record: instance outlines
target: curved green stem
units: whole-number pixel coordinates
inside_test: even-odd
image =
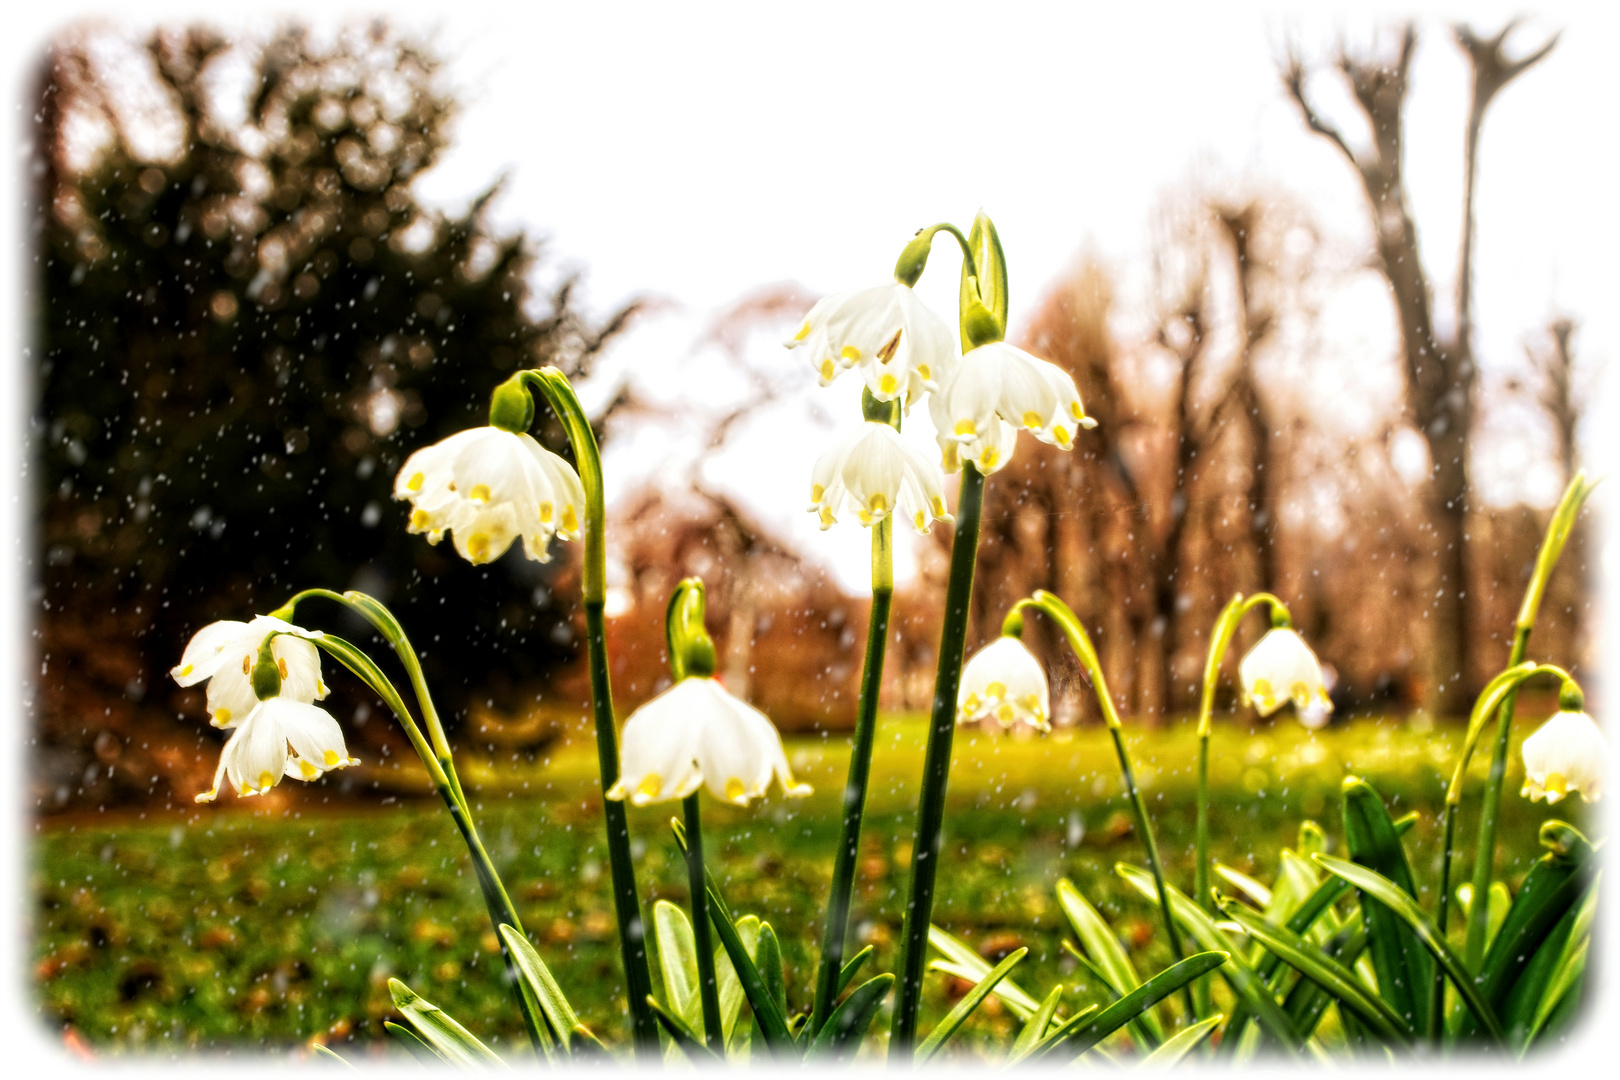
[[[1478,902],[1471,906],[1464,962],[1476,969],[1483,959],[1486,924],[1483,914],[1495,858],[1496,830],[1516,698],[1515,692],[1502,700],[1496,730],[1491,765],[1484,792],[1473,874],[1474,896]],[[1513,667],[1524,661],[1529,637],[1538,614],[1540,602],[1585,501],[1597,484],[1581,471],[1572,478],[1552,516],[1515,623],[1515,636],[1508,666]]]
[[[453,757],[444,729],[432,700],[418,656],[397,619],[381,602],[366,594],[352,590],[340,594],[329,589],[313,588],[296,593],[279,611],[286,612],[288,622],[299,601],[312,597],[325,598],[344,605],[363,617],[389,644],[404,667],[424,718],[435,756],[458,800],[465,806],[466,799],[454,765]]]
[[[586,498],[583,526],[582,593],[587,629],[587,651],[612,886],[637,1057],[653,1061],[661,1054],[656,1016],[646,1003],[652,987],[645,942],[645,926],[639,905],[630,848],[626,807],[622,801],[607,799],[605,794],[619,779],[619,755],[605,644],[605,509],[600,452],[584,410],[563,372],[553,367],[525,370],[512,377],[524,386],[541,391],[560,420],[570,441]]]
[[[943,231],[948,233],[956,239],[962,252],[966,272],[976,277],[977,269],[970,240],[957,227],[949,223],[940,223],[921,230],[907,243],[897,261],[894,273],[895,279],[909,287],[914,285],[921,276],[931,249],[932,240],[937,233]]]
[[[702,837],[698,792],[694,792],[683,800],[687,861],[693,935],[699,979],[699,990],[704,1028],[704,1044],[717,1054],[724,1054],[723,1036],[708,905],[707,887],[702,850]]]
[[[1221,610],[1214,625],[1204,668],[1197,727],[1198,755],[1196,801],[1195,900],[1206,913],[1215,916],[1208,849],[1208,768],[1213,709],[1220,671],[1226,654],[1243,618],[1262,603],[1271,605],[1274,623],[1279,616],[1289,619],[1289,611],[1279,598],[1270,593],[1260,592],[1246,598],[1239,592]],[[1193,982],[1194,1009],[1200,1019],[1210,1015],[1210,976],[1202,976]]]
[[[1154,880],[1164,922],[1176,962],[1184,959],[1185,955],[1179,932],[1173,919],[1162,865],[1148,812],[1138,787],[1122,735],[1123,726],[1107,685],[1100,659],[1083,625],[1069,606],[1057,596],[1044,590],[1037,590],[1031,597],[1018,602],[1013,609],[1036,608],[1054,620],[1062,631],[1089,677],[1117,754],[1125,787],[1135,813]]]
[[[1496,811],[1499,807],[1501,782],[1505,773],[1506,739],[1502,730],[1504,723],[1511,724],[1513,704],[1522,682],[1539,674],[1555,675],[1565,682],[1573,681],[1563,668],[1549,664],[1536,664],[1527,661],[1516,663],[1495,677],[1476,701],[1446,796],[1447,830],[1452,828],[1451,820],[1461,800],[1464,779],[1471,756],[1490,716],[1495,711],[1498,720],[1496,736],[1498,753],[1493,755],[1487,778],[1481,825],[1482,844],[1488,835],[1491,844],[1477,853],[1472,883],[1473,897],[1468,917],[1465,962],[1476,970],[1483,958],[1488,924],[1487,898],[1493,862]],[[1443,856],[1438,922],[1443,932],[1448,912],[1451,853],[1449,847]],[[1522,660],[1521,641],[1526,635],[1516,636],[1514,654]]]
[[[324,634],[312,641],[337,659],[379,695],[399,721],[413,747],[427,768],[431,782],[447,807],[468,848],[497,940],[503,922],[523,934],[522,922],[477,831],[470,809],[439,761],[395,687],[367,655],[351,643],[334,635]],[[523,992],[512,955],[503,942],[501,955],[535,1053],[543,1056],[547,1031],[552,1042],[560,1036]],[[284,609],[290,613],[298,600],[318,592],[312,589],[293,598]],[[425,713],[427,709],[424,686],[418,695]]]
[[[854,876],[868,786],[893,590],[891,515],[872,528],[872,603],[856,723],[842,807],[843,812],[829,898],[810,1029],[813,1037],[825,1024],[838,994]]]
[[[971,462],[963,464],[936,679],[928,735],[901,942],[900,979],[889,1044],[890,1061],[910,1063],[914,1048],[939,852],[941,847],[944,806],[980,524],[985,478]]]

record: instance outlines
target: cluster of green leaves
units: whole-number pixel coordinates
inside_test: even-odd
[[[1569,824],[1550,819],[1540,827],[1541,854],[1511,898],[1505,882],[1492,887],[1489,947],[1479,965],[1466,964],[1459,952],[1463,927],[1448,938],[1421,907],[1403,840],[1418,815],[1392,819],[1383,800],[1366,781],[1350,776],[1343,784],[1343,841],[1347,859],[1325,854],[1326,836],[1312,821],[1302,825],[1297,849],[1282,849],[1271,887],[1227,865],[1216,868],[1249,902],[1215,893],[1211,899],[1225,919],[1218,919],[1177,889],[1171,893],[1173,915],[1201,951],[1143,981],[1115,932],[1071,882],[1059,882],[1058,897],[1080,946],[1064,942],[1071,956],[1107,986],[1111,1000],[1099,1015],[1095,1003],[1064,1019],[1059,1012],[1060,989],[1039,1003],[1007,977],[1022,951],[994,970],[963,943],[935,927],[936,969],[977,982],[962,1007],[970,1010],[993,992],[1026,1023],[1008,1052],[1013,1060],[1057,1052],[1068,1058],[1095,1048],[1106,1060],[1133,1051],[1147,1063],[1183,1056],[1205,1038],[1218,1034],[1216,1056],[1241,1063],[1266,1050],[1291,1057],[1409,1051],[1416,1047],[1483,1043],[1519,1056],[1568,1027],[1580,1001],[1597,893],[1590,842]],[[1223,1009],[1196,1016],[1175,1008],[1168,1022],[1148,1011],[1175,991],[1212,971],[1224,985]],[[1142,867],[1120,863],[1116,871],[1149,903],[1157,899],[1154,880]],[[955,1013],[939,1028],[949,1036]]]

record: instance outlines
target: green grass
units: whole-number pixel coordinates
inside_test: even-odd
[[[99,1053],[217,1048],[288,1050],[318,1036],[349,1056],[383,1053],[382,1020],[394,1016],[386,980],[397,976],[503,1052],[515,1054],[524,1036],[465,851],[441,805],[427,798],[334,812],[315,786],[286,812],[255,814],[252,799],[177,814],[41,824],[32,861],[33,975],[39,1021],[53,1031],[68,1024]],[[1144,862],[1105,733],[1090,729],[1042,738],[997,738],[958,732],[936,921],[987,952],[1031,947],[1015,978],[1038,997],[1062,980],[1070,1007],[1096,998],[1098,990],[1059,946],[1066,929],[1052,886],[1067,875],[1095,902],[1148,970],[1169,962],[1156,912],[1112,873],[1116,861]],[[627,1036],[592,748],[579,744],[537,765],[470,767],[481,829],[533,939],[584,1019],[612,1046]],[[1456,730],[1416,731],[1399,722],[1364,719],[1313,736],[1290,721],[1217,730],[1213,755],[1213,841],[1217,858],[1269,882],[1279,849],[1294,844],[1300,818],[1312,817],[1338,838],[1338,783],[1351,772],[1369,779],[1399,814],[1416,808],[1423,816],[1407,844],[1419,883],[1431,890],[1439,870],[1436,812],[1459,738]],[[775,796],[750,812],[704,801],[707,852],[734,909],[767,917],[783,938],[791,1007],[807,1008],[848,750],[843,737],[790,741],[789,759],[817,794],[792,803]],[[919,718],[883,718],[852,920],[856,943],[876,945],[876,970],[894,970],[924,730]],[[1191,890],[1195,746],[1189,724],[1131,736],[1132,754],[1173,883]],[[685,873],[666,826],[673,806],[630,812],[642,898],[686,900]],[[1514,756],[1502,816],[1503,876],[1514,885],[1536,855],[1535,828],[1550,815],[1584,826],[1582,807],[1531,805],[1515,794],[1522,775]],[[991,1003],[970,1021],[968,1048],[1009,1036],[1014,1020]],[[951,1003],[945,978],[931,974],[924,1009],[925,1031]],[[1477,776],[1458,836],[1473,836]]]

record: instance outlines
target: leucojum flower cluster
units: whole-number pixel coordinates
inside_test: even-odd
[[[873,601],[850,756],[811,996],[790,1006],[772,912],[738,913],[704,865],[703,796],[746,809],[771,792],[805,797],[771,718],[730,692],[718,677],[701,579],[681,581],[664,616],[672,686],[617,723],[606,657],[603,476],[594,432],[567,378],[553,367],[521,371],[493,391],[487,423],[411,453],[394,482],[410,531],[482,565],[520,544],[524,558],[546,562],[556,542],[579,542],[594,725],[630,1053],[639,1065],[848,1060],[861,1053],[919,1065],[943,1055],[968,1018],[993,995],[1016,1022],[1008,1062],[1244,1062],[1263,1052],[1296,1060],[1480,1046],[1514,1057],[1563,1027],[1579,1000],[1597,896],[1591,845],[1573,826],[1549,818],[1540,829],[1545,852],[1513,894],[1497,877],[1495,831],[1519,686],[1531,680],[1557,680],[1559,711],[1522,744],[1525,799],[1600,798],[1608,748],[1571,673],[1526,657],[1542,593],[1592,485],[1577,475],[1553,517],[1516,623],[1510,664],[1476,700],[1446,795],[1438,888],[1431,890],[1402,840],[1414,816],[1394,817],[1370,783],[1351,775],[1343,781],[1343,851],[1331,855],[1323,828],[1307,821],[1269,888],[1208,856],[1210,736],[1226,656],[1249,613],[1264,608],[1270,623],[1237,665],[1240,702],[1263,718],[1289,705],[1306,728],[1321,728],[1334,709],[1322,669],[1282,600],[1268,593],[1232,596],[1211,628],[1197,720],[1196,839],[1189,895],[1168,874],[1130,754],[1128,732],[1085,624],[1060,597],[1040,589],[1008,610],[1000,636],[963,662],[985,485],[1018,454],[1022,435],[1068,451],[1093,426],[1070,372],[1007,342],[1008,270],[993,223],[981,213],[966,233],[947,223],[921,230],[900,250],[892,281],[823,298],[786,343],[790,361],[808,363],[823,387],[852,372],[863,384],[862,411],[813,464],[807,506],[825,530],[841,523],[871,531]],[[1053,705],[1043,664],[1021,640],[1031,614],[1048,619],[1076,657],[1108,730],[1145,866],[1121,862],[1117,873],[1154,907],[1170,963],[1146,978],[1095,902],[1063,879],[1056,895],[1074,936],[1065,949],[1093,980],[1086,988],[1058,986],[1038,1000],[1011,977],[1030,952],[1022,947],[993,964],[933,922],[954,732],[960,722],[1050,731]],[[309,588],[268,614],[198,630],[171,674],[183,687],[205,683],[209,722],[229,732],[206,803],[229,787],[244,798],[353,765],[340,724],[324,709],[323,652],[362,681],[394,713],[461,836],[501,946],[513,1003],[542,1062],[612,1054],[575,1010],[528,935],[480,836],[416,651],[394,614],[369,595]],[[852,889],[867,797],[893,591],[894,521],[925,534],[939,524],[954,529],[933,703],[917,791],[914,841],[893,972],[861,972],[881,965],[871,946],[847,956]],[[664,899],[644,908],[629,840],[628,809],[679,802],[670,828],[687,864],[687,910]],[[481,1039],[395,979],[396,1037],[416,1056],[468,1066],[501,1062]],[[407,672],[408,696],[354,643],[294,621],[308,603],[345,606],[381,634]],[[1483,739],[1491,748],[1470,882],[1453,889],[1458,817],[1473,752]],[[942,233],[961,256],[955,331],[913,292]],[[922,990],[929,969],[971,987],[922,1033]],[[576,468],[529,435],[542,401],[568,435]],[[939,454],[923,453],[900,435],[903,420],[925,400]],[[656,993],[645,939],[653,929],[663,989]],[[1451,940],[1452,904],[1462,906],[1461,941]],[[1222,894],[1214,873],[1245,897]]]

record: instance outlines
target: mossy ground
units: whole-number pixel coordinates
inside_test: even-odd
[[[397,976],[503,1052],[516,1054],[523,1032],[466,854],[443,806],[427,798],[340,812],[321,805],[316,786],[285,812],[255,814],[251,799],[167,815],[42,823],[36,836],[31,878],[33,980],[40,1023],[55,1032],[69,1025],[95,1053],[296,1050],[316,1036],[351,1057],[384,1052],[383,1020],[393,1015],[386,980]],[[1145,862],[1105,732],[1088,729],[1036,739],[957,732],[936,921],[990,954],[1028,944],[1032,952],[1014,977],[1039,998],[1061,981],[1069,1008],[1099,999],[1099,990],[1059,945],[1067,930],[1052,887],[1067,876],[1098,906],[1148,971],[1169,962],[1157,913],[1112,872],[1117,861]],[[1349,773],[1368,778],[1398,815],[1416,809],[1422,817],[1406,843],[1420,887],[1432,890],[1439,867],[1436,813],[1460,736],[1455,727],[1419,730],[1402,721],[1364,718],[1312,735],[1290,721],[1218,728],[1212,752],[1212,842],[1217,858],[1266,882],[1304,817],[1319,821],[1337,843],[1339,783]],[[612,1046],[626,1039],[593,750],[577,745],[478,791],[479,824],[535,944],[586,1022]],[[734,909],[770,920],[783,940],[790,1007],[807,1008],[837,827],[835,813],[847,763],[847,736],[792,740],[788,749],[796,773],[817,788],[805,801],[771,800],[747,812],[704,800],[706,850]],[[920,717],[882,719],[857,886],[853,938],[876,947],[874,970],[894,970],[924,732]],[[1172,882],[1191,889],[1195,743],[1189,723],[1131,735],[1131,750]],[[638,879],[645,900],[686,901],[685,875],[662,807],[630,812]],[[1546,816],[1564,816],[1583,828],[1582,807],[1531,805],[1516,795],[1521,773],[1514,762],[1503,807],[1499,874],[1513,886],[1537,854],[1536,828]],[[1012,1035],[1015,1020],[993,1002],[972,1019],[964,1050]],[[948,1008],[953,987],[938,974],[928,976],[924,1031]],[[1472,838],[1476,796],[1466,802],[1458,837]]]

